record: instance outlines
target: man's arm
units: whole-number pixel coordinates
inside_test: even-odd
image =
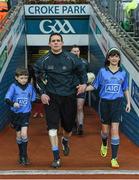
[[[33,69],[34,69],[35,76],[36,80],[36,86],[38,89],[40,93],[41,94],[45,94],[46,83],[45,85],[44,81],[45,82],[44,80],[45,76],[45,71],[43,67],[44,67],[43,63],[44,63],[43,59],[39,59],[34,65]]]
[[[40,59],[35,63],[34,68],[34,69],[36,80],[36,85],[39,91],[41,96],[41,100],[43,104],[47,104],[49,105],[50,98],[46,93],[46,88],[47,80],[45,78],[46,74],[45,70],[46,71],[44,68],[44,59]]]
[[[87,73],[83,63],[79,58],[75,57],[75,70],[74,71],[79,79],[81,85],[82,84],[87,84]]]

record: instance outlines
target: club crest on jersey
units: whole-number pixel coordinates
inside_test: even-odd
[[[54,68],[54,66],[52,65],[48,65],[48,70],[53,70]]]
[[[65,70],[68,68],[65,66],[63,66],[62,69]]]
[[[119,93],[120,91],[120,89],[121,85],[119,84],[107,84],[105,87],[105,92],[108,93]]]

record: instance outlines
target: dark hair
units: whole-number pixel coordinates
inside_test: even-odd
[[[24,76],[29,76],[29,73],[27,69],[22,67],[18,67],[20,68],[17,68],[15,72],[15,76],[20,77],[18,76],[26,75]]]
[[[79,46],[78,47],[75,43],[71,48],[71,49],[76,48],[80,49]]]
[[[119,60],[118,66],[120,66],[121,61],[121,57],[119,49],[118,49],[115,47],[111,48],[110,48],[106,55],[105,62],[105,66],[109,66],[110,65],[110,61],[108,61],[109,56],[113,56],[118,55],[120,58],[120,62]]]
[[[60,37],[62,42],[63,42],[63,38],[61,34],[59,33],[52,33],[49,37],[49,44],[51,41],[52,36],[55,36],[56,35]]]

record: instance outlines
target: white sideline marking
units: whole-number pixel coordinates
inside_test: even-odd
[[[108,174],[115,174],[119,175],[117,174],[128,175],[139,175],[139,170],[0,170],[0,175],[58,175],[56,174],[61,175],[72,175],[70,174],[75,175],[93,175],[106,174],[110,175]]]

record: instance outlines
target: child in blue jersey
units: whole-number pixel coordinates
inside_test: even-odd
[[[108,52],[106,56],[105,67],[101,68],[95,80],[92,85],[89,85],[86,89],[86,91],[94,90],[99,88],[100,89],[99,94],[100,98],[99,107],[100,117],[102,125],[101,133],[102,143],[100,151],[100,153],[102,157],[107,157],[108,141],[109,132],[110,130],[111,138],[111,148],[112,152],[111,165],[114,168],[118,168],[119,166],[117,159],[118,149],[120,141],[119,132],[119,124],[121,120],[122,111],[123,105],[123,100],[124,94],[127,102],[126,107],[126,112],[130,112],[131,107],[130,105],[130,101],[128,87],[128,80],[126,72],[120,67],[121,58],[120,53],[120,51],[116,48],[111,48]]]
[[[25,165],[29,164],[27,153],[27,147],[28,139],[27,132],[29,123],[30,113],[31,115],[32,102],[35,101],[36,97],[36,94],[32,84],[28,83],[28,76],[29,78],[28,70],[24,68],[17,68],[15,73],[15,77],[16,81],[13,83],[11,85],[6,94],[5,98],[5,102],[9,105],[10,105],[11,115],[11,122],[16,131],[16,141],[18,145],[19,149],[19,162],[21,165]]]

